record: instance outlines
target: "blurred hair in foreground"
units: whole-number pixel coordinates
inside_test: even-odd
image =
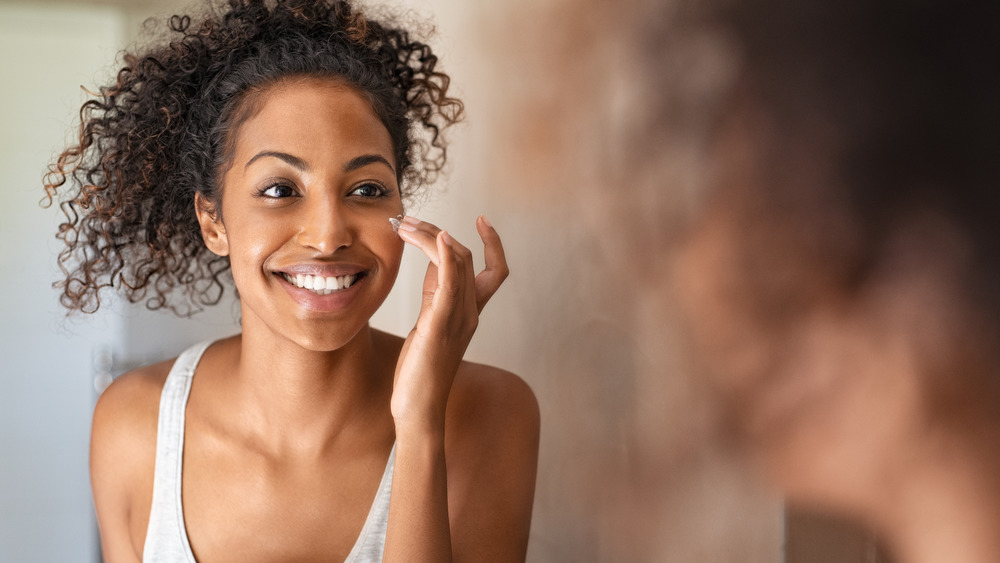
[[[624,311],[681,312],[691,372],[706,382],[734,441],[762,466],[791,501],[848,515],[878,529],[900,561],[1000,561],[1000,334],[1000,29],[1000,4],[976,1],[871,2],[867,0],[759,0],[715,2],[635,0],[623,3],[562,3],[544,29],[551,48],[543,58],[561,93],[540,100],[550,111],[528,125],[524,157],[540,185],[555,186],[576,219],[601,233],[587,258],[629,288],[609,298]],[[635,324],[636,340],[654,341],[666,322]],[[670,345],[650,365],[673,365]]]

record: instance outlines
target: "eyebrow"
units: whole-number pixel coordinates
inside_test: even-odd
[[[300,170],[306,171],[310,170],[308,164],[302,159],[287,153],[276,151],[262,151],[248,160],[243,169],[248,168],[251,164],[260,159],[266,157],[273,157],[281,160]],[[382,163],[394,173],[396,172],[390,162],[384,157],[378,154],[365,154],[353,158],[344,165],[343,172],[351,172],[359,169],[374,163]]]
[[[395,175],[395,170],[389,161],[384,157],[378,154],[364,154],[356,157],[350,160],[343,168],[344,172],[350,172],[356,170],[373,163],[381,163],[387,166]]]
[[[308,171],[309,167],[307,163],[303,160],[290,154],[276,151],[262,151],[248,160],[244,167],[244,170],[260,158],[269,157],[277,158],[300,170]]]

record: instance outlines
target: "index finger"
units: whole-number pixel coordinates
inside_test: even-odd
[[[436,266],[440,266],[440,258],[437,245],[437,237],[441,230],[437,226],[410,216],[405,216],[401,223],[397,233],[401,239],[419,248],[430,260]]]

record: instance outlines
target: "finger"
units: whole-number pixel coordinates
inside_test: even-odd
[[[422,287],[422,301],[421,310],[428,309],[431,305],[433,301],[433,297],[436,291],[438,284],[438,269],[436,265],[432,263],[429,263],[426,270]]]
[[[435,265],[439,265],[440,259],[438,252],[437,238],[441,230],[436,226],[430,223],[422,221],[413,217],[406,216],[402,221],[398,230],[398,234],[402,240],[419,248]]]
[[[496,230],[482,214],[477,220],[476,224],[477,230],[484,244],[485,269],[475,276],[475,280],[477,309],[481,312],[489,300],[495,293],[509,274],[509,270],[501,240]]]
[[[444,312],[454,310],[455,306],[459,299],[461,288],[461,274],[458,260],[453,248],[449,244],[450,236],[444,231],[440,231],[435,240],[437,253],[439,257],[439,262],[437,266],[437,287],[434,297],[434,309]]]
[[[434,256],[432,262],[428,264],[423,283],[421,308],[416,325],[429,334],[433,333],[441,328],[442,312],[447,312],[455,291],[453,282],[454,273],[449,271],[453,269],[454,261],[451,251],[443,241],[444,231],[440,231],[434,239],[434,249],[430,252],[425,250],[425,254]]]
[[[449,233],[445,232],[442,236],[454,254],[456,265],[457,274],[461,283],[459,290],[460,294],[459,302],[463,305],[468,312],[478,312],[475,285],[475,278],[472,251],[454,239]]]

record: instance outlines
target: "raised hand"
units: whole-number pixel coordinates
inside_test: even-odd
[[[509,273],[500,237],[488,221],[480,215],[475,225],[483,242],[486,266],[477,276],[474,271],[472,253],[448,234],[434,225],[409,217],[404,218],[397,232],[404,241],[419,248],[430,260],[424,280],[421,309],[415,326],[405,340],[396,369],[391,406],[391,411],[398,429],[402,424],[423,431],[443,431],[444,415],[451,386],[466,349],[478,325],[478,315]]]

